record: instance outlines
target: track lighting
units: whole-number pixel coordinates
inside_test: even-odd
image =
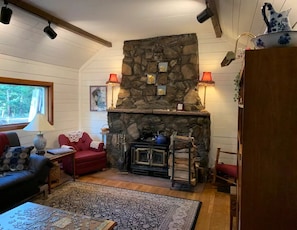
[[[1,17],[0,19],[1,23],[5,24],[9,24],[10,22],[11,17],[12,13],[12,10],[11,9],[7,7],[8,3],[7,1],[4,1],[5,7],[4,5],[1,9]]]
[[[243,32],[245,33],[240,34],[237,38],[236,40],[234,52],[232,51],[228,51],[226,55],[221,63],[221,67],[224,67],[229,65],[232,61],[236,59],[236,55],[238,43],[241,37],[246,36],[252,39],[253,38],[255,38],[255,35],[251,33],[247,32]]]
[[[48,21],[49,25],[45,27],[43,31],[47,34],[49,38],[54,39],[56,38],[57,34],[51,27],[50,25],[51,23],[52,22]]]
[[[205,21],[214,15],[210,8],[208,6],[206,9],[201,12],[201,13],[197,15],[197,21],[201,23],[205,22]]]

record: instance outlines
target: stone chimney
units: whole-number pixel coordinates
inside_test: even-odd
[[[123,49],[124,55],[122,67],[122,78],[116,108],[108,110],[108,123],[110,132],[107,137],[107,150],[108,160],[112,167],[117,167],[117,163],[122,153],[118,140],[118,135],[124,133],[127,144],[125,149],[129,149],[130,143],[140,138],[143,132],[148,132],[156,133],[161,130],[168,138],[174,131],[179,135],[189,135],[190,131],[195,139],[195,143],[198,147],[198,154],[202,159],[203,166],[207,168],[208,160],[208,154],[210,142],[210,114],[206,111],[202,111],[203,107],[198,94],[198,43],[196,34],[183,34],[177,35],[151,38],[139,40],[125,41]],[[182,104],[182,111],[177,111],[177,104]]]

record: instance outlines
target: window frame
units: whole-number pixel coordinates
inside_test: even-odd
[[[22,85],[33,86],[38,86],[47,88],[46,93],[46,108],[48,120],[51,125],[55,124],[54,123],[53,110],[53,105],[54,101],[53,92],[54,83],[52,82],[39,81],[33,80],[29,80],[13,78],[1,77],[0,75],[0,84]],[[24,123],[14,124],[4,125],[0,125],[0,131],[8,131],[12,130],[23,129],[30,122],[26,122]]]

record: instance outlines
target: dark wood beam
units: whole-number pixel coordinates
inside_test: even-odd
[[[215,33],[217,38],[222,36],[222,30],[220,24],[218,15],[216,5],[215,0],[207,0],[208,7],[210,8],[214,15],[211,18]]]
[[[112,43],[94,35],[88,32],[65,21],[50,14],[45,11],[30,4],[24,1],[20,0],[7,0],[7,2],[12,4],[28,12],[40,17],[57,25],[58,26],[85,38],[89,39],[107,47],[112,47]]]

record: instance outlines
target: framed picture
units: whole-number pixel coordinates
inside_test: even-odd
[[[156,82],[156,74],[147,74],[147,84],[155,84]]]
[[[158,85],[157,88],[157,95],[162,95],[160,96],[165,95],[166,95],[166,85]]]
[[[107,86],[90,86],[90,111],[105,111],[107,107]]]
[[[157,64],[159,65],[158,66],[159,72],[167,72],[168,66],[168,62],[161,62]]]
[[[183,111],[184,109],[184,104],[182,103],[178,103],[176,107],[176,110],[179,111]]]

